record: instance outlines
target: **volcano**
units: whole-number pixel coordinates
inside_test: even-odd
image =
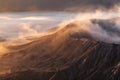
[[[0,57],[0,80],[120,80],[120,45],[118,44],[107,43],[93,39],[89,34],[80,33],[82,34],[78,38],[77,34],[76,36],[71,34],[71,30],[77,25],[75,24],[69,24],[64,27],[64,28],[59,30],[52,34],[43,36],[39,38],[38,39],[26,44],[15,46],[10,46],[8,47],[11,51],[7,53]]]

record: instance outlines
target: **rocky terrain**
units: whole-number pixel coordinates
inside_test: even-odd
[[[73,24],[69,24],[71,25],[68,25],[64,28],[54,33],[54,34],[43,36],[38,39],[27,44],[16,46],[12,46],[8,47],[11,51],[1,57],[0,58],[0,80],[120,80],[120,45],[118,44],[107,43],[100,41],[95,40],[90,37],[87,37],[88,34],[84,35],[80,36],[82,37],[77,38],[77,36],[73,36],[70,32],[72,27],[76,25]]]

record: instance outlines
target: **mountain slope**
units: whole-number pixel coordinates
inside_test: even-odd
[[[11,51],[10,53],[3,55],[0,59],[0,71],[1,73],[0,80],[118,80],[120,79],[119,74],[120,76],[120,56],[120,45],[118,44],[110,44],[99,41],[97,41],[89,37],[86,37],[89,35],[82,36],[78,38],[71,35],[71,29],[76,26],[74,25],[76,24],[72,24],[68,25],[64,28],[53,34],[44,36],[30,43],[23,45],[10,47]]]

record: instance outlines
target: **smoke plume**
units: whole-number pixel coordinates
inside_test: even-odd
[[[120,44],[120,18],[110,19],[96,19],[92,18],[94,19],[79,20],[81,21],[77,20],[71,20],[73,21],[69,23],[64,27],[71,25],[69,24],[74,24],[72,28],[71,28],[72,30],[70,34],[73,38],[79,38],[83,37],[95,39],[95,40],[100,41],[107,43]]]
[[[70,35],[75,38],[80,38],[84,36],[84,37],[88,37],[93,39],[107,43],[120,44],[120,13],[119,11],[115,12],[110,11],[110,12],[97,11],[96,13],[79,13],[75,18],[68,21],[64,21],[58,26],[64,26],[62,27],[61,28],[61,29],[66,27],[72,24],[74,24],[72,28],[70,27],[72,31],[71,31]]]

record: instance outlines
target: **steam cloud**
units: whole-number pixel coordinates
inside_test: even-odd
[[[120,18],[119,13],[120,15],[119,11],[118,13],[110,13],[101,12],[94,14],[94,17],[93,14],[90,13],[86,15],[87,14],[83,15],[79,14],[76,18],[69,21],[65,21],[61,24],[59,25],[62,26],[66,26],[64,27],[74,24],[72,28],[72,32],[70,34],[72,37],[77,38],[85,37],[94,39],[100,41],[107,43],[120,44]]]
[[[92,38],[96,40],[101,41],[107,43],[120,44],[120,24],[115,21],[101,20],[87,20],[89,21],[81,22],[83,21],[77,22],[73,22],[72,25],[73,23],[76,24],[77,28],[76,26],[76,30],[75,28],[72,33],[72,37],[77,38],[83,37]]]

